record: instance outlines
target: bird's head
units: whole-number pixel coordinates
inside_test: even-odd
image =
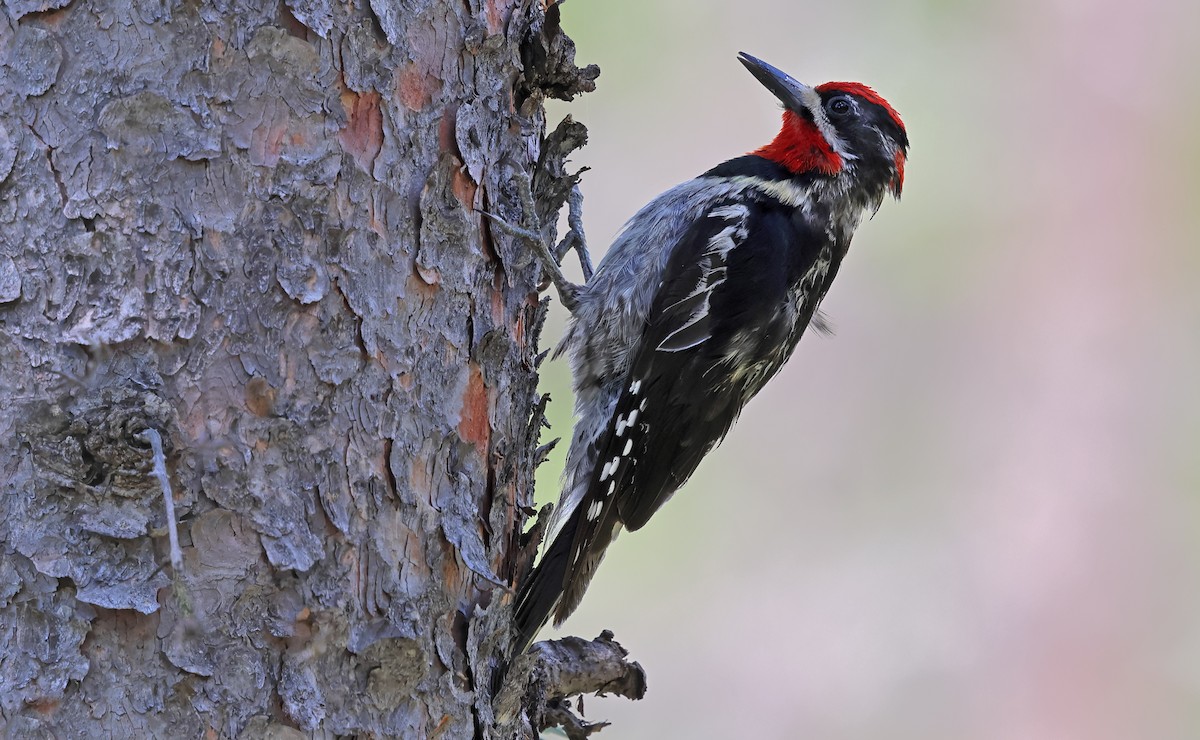
[[[830,176],[846,174],[865,184],[884,183],[898,199],[902,190],[908,143],[905,127],[897,112],[887,101],[868,86],[854,82],[829,82],[813,87],[798,82],[782,71],[746,53],[741,53],[738,58],[756,78],[782,102],[784,109],[782,128],[774,140],[753,153],[777,162],[795,173],[817,173]]]

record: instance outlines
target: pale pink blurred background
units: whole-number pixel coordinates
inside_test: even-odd
[[[736,63],[735,52],[746,50],[811,83],[847,78],[873,84],[904,116],[912,141],[905,194],[862,228],[825,307],[837,328],[835,337],[810,336],[687,487],[642,531],[621,536],[565,633],[590,636],[610,627],[650,673],[645,702],[587,700],[589,719],[611,719],[614,738],[811,738],[821,740],[1183,740],[1200,735],[1200,3],[1181,0],[970,3],[573,0],[564,7],[564,26],[579,44],[578,62],[602,65],[599,91],[552,113],[571,113],[589,126],[586,225],[597,257],[624,220],[658,192],[774,135],[778,114],[772,98]],[[566,367],[550,365],[542,382],[554,395],[554,436],[569,434],[570,404]],[[539,499],[555,499],[562,449],[539,473]],[[561,332],[561,311],[544,336],[548,344]]]

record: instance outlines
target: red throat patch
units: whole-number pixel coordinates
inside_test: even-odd
[[[782,128],[773,141],[751,153],[776,162],[794,173],[815,171],[830,175],[840,172],[844,165],[843,161],[816,127],[814,123],[803,118],[791,110],[784,110]]]

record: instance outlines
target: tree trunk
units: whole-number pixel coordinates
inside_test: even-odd
[[[544,153],[543,94],[568,98],[590,86],[596,70],[577,70],[556,15],[535,0],[328,0],[74,3],[64,0],[6,0],[0,18],[0,561],[0,728],[13,736],[283,737],[297,734],[420,737],[495,737],[490,684],[507,636],[513,574],[528,557],[517,536],[530,500],[541,416],[536,386],[539,271],[527,246],[492,233],[480,209],[520,222],[519,175],[540,169],[538,211],[556,212],[573,178],[558,176],[568,143]],[[167,501],[154,469],[146,429],[161,434],[172,493]],[[181,560],[172,564],[171,531],[177,530]]]

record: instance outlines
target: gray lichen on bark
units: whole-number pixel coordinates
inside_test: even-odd
[[[539,271],[524,245],[492,236],[477,208],[518,220],[513,174],[534,172],[545,132],[542,95],[571,96],[589,88],[597,72],[576,69],[553,10],[529,0],[314,2],[6,2],[0,17],[0,379],[0,637],[0,721],[9,733],[253,737],[294,731],[422,737],[493,736],[489,677],[506,643],[511,580],[519,558],[518,531],[528,505],[541,415],[536,387],[537,337],[545,309],[536,292]],[[169,568],[164,507],[142,431],[158,429],[166,446],[183,552],[182,573]],[[546,214],[562,204],[552,177],[539,191]],[[562,177],[561,162],[542,165]]]

